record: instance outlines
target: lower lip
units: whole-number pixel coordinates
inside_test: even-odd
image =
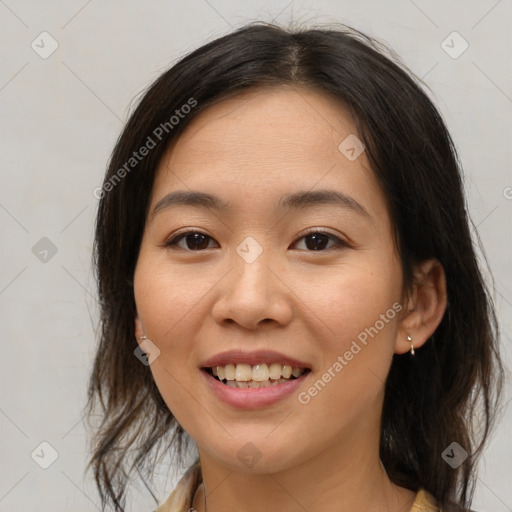
[[[250,409],[266,407],[274,404],[282,400],[296,391],[302,384],[310,372],[307,372],[297,378],[284,383],[258,388],[233,388],[222,383],[202,369],[201,372],[212,390],[217,397],[226,404],[239,409]]]

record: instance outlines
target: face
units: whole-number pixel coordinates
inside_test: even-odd
[[[157,172],[135,275],[136,335],[146,335],[160,352],[150,367],[158,388],[172,413],[197,444],[201,455],[227,467],[256,472],[282,471],[325,454],[346,453],[368,445],[378,448],[379,424],[385,381],[397,343],[402,296],[402,276],[384,196],[363,151],[359,156],[354,123],[344,107],[320,92],[284,87],[256,90],[219,103],[197,116],[167,153]]]

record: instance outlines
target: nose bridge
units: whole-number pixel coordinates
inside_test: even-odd
[[[272,265],[272,257],[271,252],[267,245],[265,249],[253,237],[248,237],[236,248],[236,252],[233,255],[234,277],[230,285],[231,288],[230,293],[234,293],[240,298],[248,303],[261,304],[268,302],[269,287],[274,288],[276,283],[271,283],[273,276],[268,267]]]
[[[262,246],[258,240],[251,236],[246,236],[238,245],[236,248],[236,253],[245,263],[250,264],[254,263],[258,259],[262,260],[268,259],[269,252],[268,243],[266,245],[266,249]],[[263,258],[260,257],[264,254]],[[262,239],[260,236],[260,242]],[[265,244],[265,241],[261,242]]]

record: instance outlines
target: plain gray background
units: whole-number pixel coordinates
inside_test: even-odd
[[[87,379],[94,351],[97,312],[90,260],[94,217],[97,203],[92,191],[101,184],[108,157],[137,95],[183,54],[252,20],[266,20],[286,25],[292,20],[306,24],[343,22],[358,28],[390,45],[416,74],[425,79],[456,143],[466,172],[466,189],[471,216],[484,246],[496,284],[496,302],[502,329],[501,344],[508,368],[512,360],[510,319],[512,315],[511,244],[512,179],[511,172],[512,69],[510,63],[512,4],[510,0],[455,1],[397,0],[390,1],[330,0],[287,0],[239,2],[232,0],[147,1],[56,1],[0,0],[0,158],[1,168],[0,209],[1,242],[0,299],[2,351],[0,378],[0,511],[97,511],[99,502],[90,474],[84,475],[87,433],[81,417]],[[479,511],[512,512],[512,477],[511,396],[507,389],[501,421],[485,453],[473,508]],[[157,492],[160,500],[167,496],[183,468],[172,474],[163,466]],[[146,492],[135,489],[129,510],[151,510],[155,505]],[[40,468],[59,455],[47,469]]]

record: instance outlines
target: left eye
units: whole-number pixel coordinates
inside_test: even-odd
[[[326,232],[318,231],[307,233],[307,234],[298,239],[298,240],[294,245],[298,245],[300,241],[304,240],[303,244],[307,250],[312,251],[322,251],[332,247],[327,247],[331,241],[335,243],[333,244],[342,247],[347,245],[343,241],[331,234]]]
[[[302,240],[303,247],[294,247],[297,249],[311,251],[323,251],[334,246],[345,247],[347,244],[337,237],[329,233],[321,231],[313,231],[302,236],[289,247],[298,246]],[[167,247],[177,247],[181,249],[192,251],[197,251],[214,248],[210,243],[215,242],[213,238],[206,234],[198,231],[189,231],[179,234],[170,240],[164,245]]]

